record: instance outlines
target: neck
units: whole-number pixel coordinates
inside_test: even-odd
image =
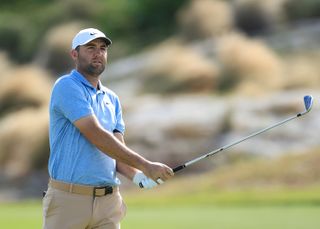
[[[98,88],[100,77],[99,75],[88,74],[87,72],[84,72],[79,69],[76,70],[83,75],[89,82],[93,87],[98,89]]]

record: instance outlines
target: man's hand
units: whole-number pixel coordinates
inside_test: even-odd
[[[140,187],[141,188],[150,189],[156,187],[158,184],[151,179],[147,177],[144,173],[139,171],[139,172],[136,173],[133,178],[133,183]]]
[[[149,162],[143,171],[145,175],[153,180],[159,184],[161,184],[165,181],[172,177],[174,174],[171,168],[164,164],[156,162],[150,162],[149,160]]]

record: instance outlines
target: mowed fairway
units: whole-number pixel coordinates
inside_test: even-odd
[[[230,229],[301,229],[315,229],[320,227],[320,207],[288,207],[290,206],[282,207],[234,207],[210,207],[192,206],[188,207],[168,206],[168,207],[154,208],[150,207],[146,208],[131,208],[128,215],[123,222],[123,228],[137,229],[140,228],[149,228],[158,229],[162,228],[171,229],[183,228],[188,229],[209,228]]]
[[[128,206],[128,210],[127,215],[122,224],[122,228],[134,229],[145,228],[161,229],[159,228],[173,229],[182,228],[189,229],[208,228],[231,229],[288,229],[315,229],[320,227],[320,207],[316,206],[222,206],[213,206],[187,205],[181,206],[173,204],[165,206]],[[0,228],[21,229],[30,229],[41,228],[42,221],[41,202],[23,202],[25,203],[3,204],[0,205]]]

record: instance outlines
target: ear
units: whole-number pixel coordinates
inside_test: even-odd
[[[74,49],[70,51],[70,54],[73,60],[76,60],[78,57],[78,52]]]

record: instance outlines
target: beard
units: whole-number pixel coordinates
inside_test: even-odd
[[[89,75],[93,75],[98,76],[105,70],[105,64],[102,64],[98,66],[94,66],[93,64],[88,64],[85,69],[85,73],[86,71]]]
[[[99,62],[100,64],[93,63],[89,63],[86,59],[79,56],[78,62],[78,66],[82,71],[83,72],[89,75],[97,77],[105,70],[106,62],[106,61]]]

